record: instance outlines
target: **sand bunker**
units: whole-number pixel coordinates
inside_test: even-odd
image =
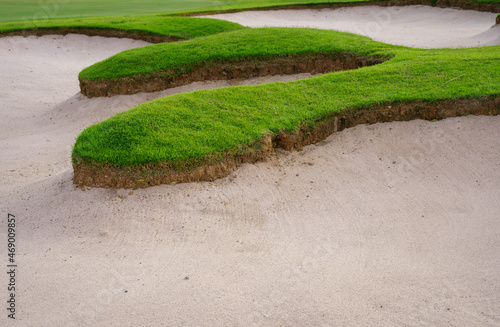
[[[420,6],[392,7],[365,6],[335,9],[311,9],[260,11],[252,11],[206,16],[230,21],[251,27],[305,27],[336,30],[367,36],[377,41],[398,45],[421,48],[464,47],[496,45],[500,44],[500,26],[494,26],[497,14],[466,10]]]
[[[313,76],[305,74],[213,82],[201,82],[154,93],[137,94],[132,96],[116,96],[112,98],[89,99],[79,93],[78,74],[83,68],[123,50],[149,44],[145,42],[125,39],[115,39],[77,35],[68,36],[18,37],[0,38],[0,62],[6,63],[0,67],[0,82],[2,102],[2,116],[7,118],[0,121],[0,148],[2,152],[0,159],[1,175],[4,182],[0,186],[0,191],[13,191],[19,186],[49,177],[72,168],[70,155],[75,139],[84,128],[147,101],[173,94],[198,90],[237,85],[252,85],[277,81],[289,81]]]
[[[1,326],[138,326],[142,325],[197,326],[295,326],[426,325],[491,326],[499,324],[500,208],[498,197],[500,189],[500,117],[459,117],[436,122],[418,121],[356,126],[299,152],[277,152],[269,161],[243,166],[227,178],[213,182],[158,186],[142,190],[88,189],[84,192],[73,188],[70,155],[74,139],[85,127],[148,100],[169,94],[242,82],[197,83],[159,93],[88,99],[79,94],[77,75],[81,68],[125,49],[144,45],[137,41],[71,35],[60,36],[0,38],[0,112],[0,202],[3,229],[8,212],[18,218],[18,319],[14,325],[3,314],[0,319]],[[6,244],[5,232],[0,232],[2,244]],[[248,82],[257,83],[272,80],[267,78]]]

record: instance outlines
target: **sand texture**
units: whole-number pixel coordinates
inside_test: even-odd
[[[8,320],[5,308],[0,316],[1,326],[500,326],[500,117],[469,116],[430,122],[422,120],[355,126],[296,153],[278,150],[268,161],[244,165],[227,178],[211,182],[165,185],[132,191],[120,189],[75,189],[72,184],[71,149],[76,137],[85,127],[154,98],[197,89],[303,78],[311,75],[263,78],[247,81],[203,82],[155,93],[87,99],[79,93],[77,74],[82,68],[122,50],[147,44],[132,40],[71,35],[59,36],[0,38],[0,188],[2,263],[7,266],[7,213],[17,216],[17,321]],[[0,299],[7,300],[6,275],[0,279]]]
[[[439,48],[446,47],[451,48],[496,45],[500,45],[500,26],[494,26],[498,14],[448,8],[437,8],[425,6],[386,7],[370,6],[333,9],[311,9],[289,10],[259,11],[249,11],[236,13],[212,15],[207,17],[222,19],[234,22],[251,27],[302,27],[337,30],[367,36],[377,41],[393,44],[419,48]]]

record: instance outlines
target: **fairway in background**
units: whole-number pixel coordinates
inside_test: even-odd
[[[153,13],[170,13],[192,11],[199,11],[221,9],[263,7],[277,5],[312,3],[347,2],[361,2],[365,0],[345,0],[329,1],[307,0],[148,0],[144,1],[130,0],[100,0],[94,1],[80,0],[32,0],[0,0],[0,22],[37,20],[63,18],[115,15],[129,15]]]
[[[152,13],[173,12],[193,10],[212,7],[220,4],[220,2],[211,0],[148,0],[144,1],[130,0],[101,0],[97,1],[79,0],[39,0],[8,0],[6,1],[0,1],[0,22],[27,20],[36,20],[60,18],[100,16],[107,15],[119,15]]]

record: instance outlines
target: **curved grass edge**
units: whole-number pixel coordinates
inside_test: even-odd
[[[71,33],[93,36],[129,38],[155,43],[185,40],[246,28],[239,24],[212,18],[199,18],[152,15],[134,15],[132,16],[118,16],[96,17],[34,21],[25,21],[0,23],[0,37],[15,36],[65,35]]]
[[[121,53],[106,60],[86,68],[79,74],[80,90],[86,97],[98,97],[133,94],[141,92],[154,92],[187,84],[193,82],[209,80],[227,80],[235,78],[244,78],[273,75],[265,72],[269,66],[275,66],[274,61],[267,66],[265,60],[276,60],[273,56],[258,58],[234,58],[230,59],[204,58],[210,61],[189,63],[188,69],[176,67],[172,68],[156,67],[148,72],[138,72],[125,76],[105,76],[106,74],[94,76],[88,74],[94,70],[96,66],[101,65],[101,71],[104,62],[124,60],[134,61],[134,51],[127,52],[129,57],[118,57]],[[406,5],[414,3],[423,3],[431,5],[436,5],[440,4],[444,7],[449,7],[458,4],[465,8],[469,8],[466,4],[474,4],[488,11],[492,8],[500,9],[500,3],[482,2],[467,0],[390,0],[384,1],[344,2],[302,5],[308,8],[312,6],[342,7],[348,5],[356,6],[361,5],[376,5],[380,4],[385,6],[398,5]],[[292,73],[287,73],[282,70],[276,70],[276,74],[287,74],[312,72],[304,69],[297,69]],[[114,67],[109,64],[109,71],[122,71],[124,67]],[[285,9],[294,8],[298,5],[290,6],[278,6],[273,9]],[[251,62],[259,59],[261,60],[262,69]],[[247,61],[251,63],[242,64],[235,68],[233,64]],[[324,70],[317,73],[326,73],[339,70]],[[240,73],[241,70],[251,70],[246,73]],[[295,58],[300,59],[300,55]],[[286,55],[295,55],[291,53]]]
[[[74,174],[73,183],[81,187],[120,188],[138,189],[163,184],[172,184],[188,182],[211,181],[228,176],[244,163],[252,163],[264,160],[272,154],[274,148],[281,148],[288,151],[301,149],[305,146],[316,143],[337,132],[361,124],[372,124],[380,122],[407,121],[418,119],[431,120],[470,115],[479,115],[494,116],[500,114],[500,96],[486,96],[481,98],[469,99],[446,99],[435,102],[415,101],[404,103],[378,103],[365,107],[344,109],[341,113],[326,117],[316,122],[312,127],[308,124],[303,124],[295,133],[289,133],[284,130],[276,134],[266,134],[258,141],[245,145],[242,151],[224,153],[218,157],[204,158],[185,164],[186,169],[179,170],[174,163],[170,162],[151,163],[137,166],[133,165],[121,167],[115,166],[108,163],[86,162],[78,158],[74,158],[73,163]]]
[[[17,36],[36,36],[38,37],[48,35],[57,35],[78,34],[82,35],[119,38],[126,38],[154,43],[171,42],[175,42],[187,40],[188,39],[169,35],[144,31],[118,29],[95,27],[66,27],[62,26],[60,27],[44,27],[18,30],[1,33],[0,37]]]
[[[264,58],[258,57],[252,57],[235,60],[208,62],[201,63],[201,66],[187,73],[176,74],[171,70],[156,71],[149,74],[140,74],[128,77],[123,77],[110,80],[94,80],[80,79],[80,89],[82,94],[88,97],[98,97],[135,94],[141,92],[155,92],[196,82],[220,80],[245,79],[256,77],[280,75],[287,75],[304,73],[319,74],[356,69],[382,63],[393,56],[369,56],[345,52],[337,52],[335,53],[312,53],[283,55]]]
[[[72,33],[93,36],[128,38],[155,43],[179,41],[199,37],[182,28],[178,31],[169,31],[161,32],[143,27],[139,28],[130,27],[131,23],[140,23],[145,20],[162,18],[184,18],[225,13],[231,13],[244,11],[275,10],[310,9],[334,8],[365,6],[380,6],[387,7],[394,6],[425,5],[443,8],[456,8],[486,12],[500,12],[500,1],[456,0],[379,0],[375,1],[365,0],[360,1],[332,2],[322,2],[298,4],[276,4],[244,8],[232,8],[216,10],[189,11],[181,13],[147,14],[124,16],[131,21],[123,21],[120,16],[111,16],[76,18],[62,18],[54,20],[38,21],[20,21],[0,23],[0,37],[17,36],[65,35]],[[496,20],[496,24],[500,24],[500,14]],[[237,24],[232,24],[236,25],[227,30],[234,30]],[[214,33],[207,33],[208,36]]]

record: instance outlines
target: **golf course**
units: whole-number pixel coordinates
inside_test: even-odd
[[[500,221],[500,0],[316,1],[312,0],[126,1],[46,1],[0,1],[0,74],[2,109],[0,144],[2,222],[16,216],[18,277],[14,320],[7,311],[0,319],[1,326],[402,326],[496,326],[499,322]],[[6,232],[0,238],[7,245]]]

